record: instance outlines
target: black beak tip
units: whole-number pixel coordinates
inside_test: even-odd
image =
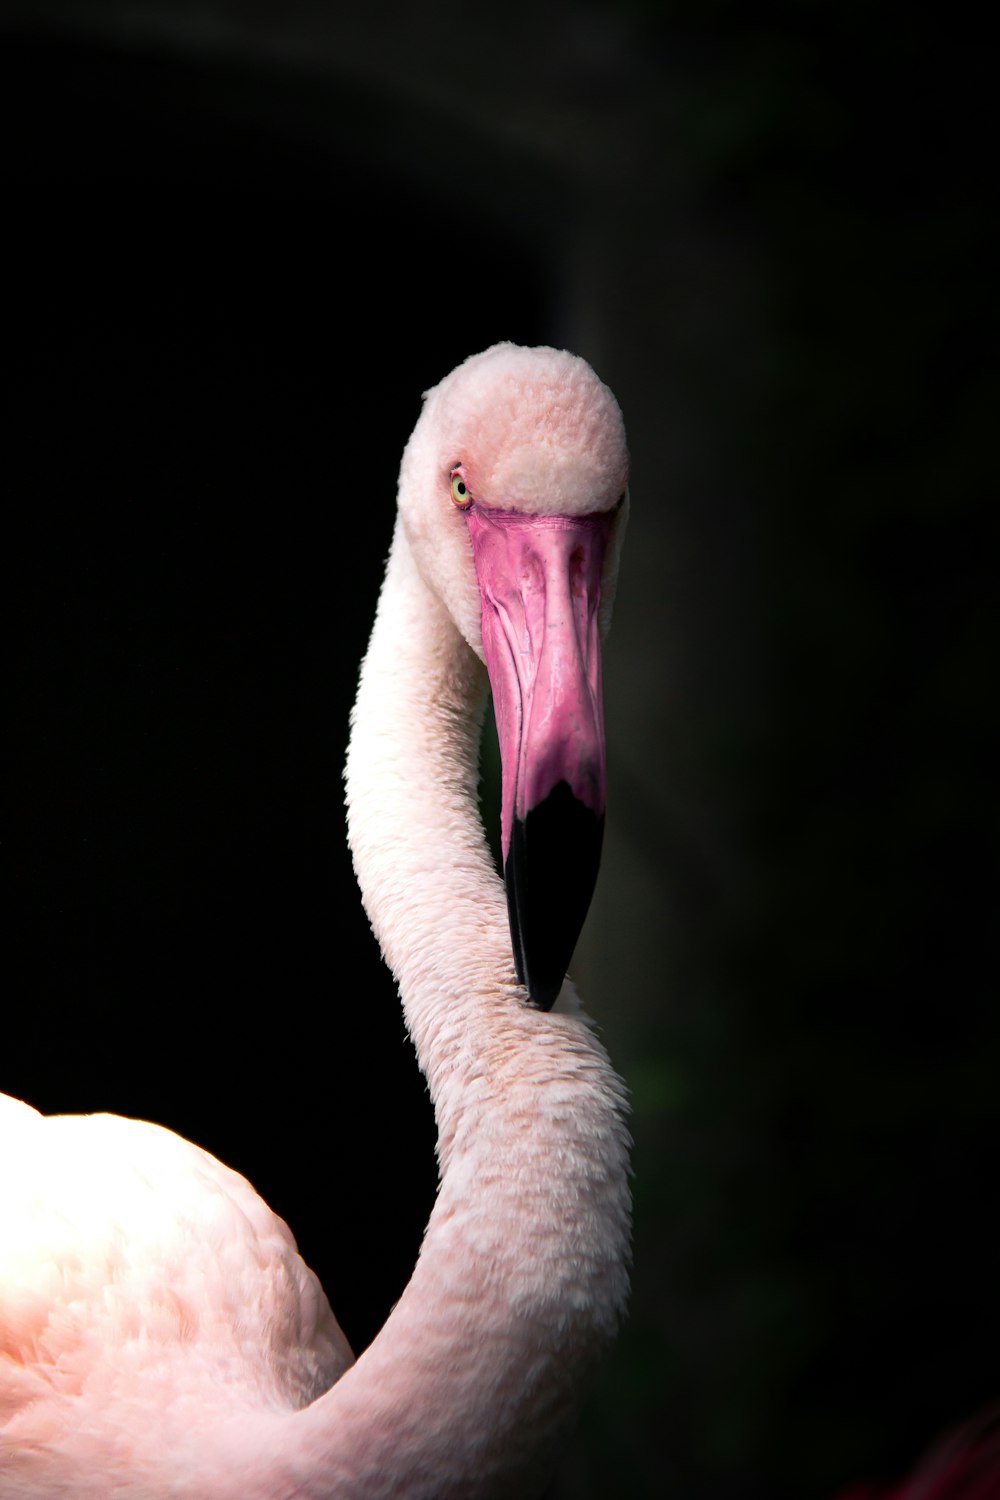
[[[604,819],[580,802],[563,780],[521,820],[515,818],[504,872],[513,950],[519,980],[526,986],[532,1005],[548,1012],[558,996],[590,904],[599,867]]]

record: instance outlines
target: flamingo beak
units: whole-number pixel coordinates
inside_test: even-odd
[[[548,1011],[556,1000],[590,904],[599,865],[606,798],[606,768],[598,620],[603,563],[613,521],[612,513],[581,516],[541,516],[493,511],[473,503],[468,520],[482,602],[482,641],[492,689],[502,765],[502,850],[513,951],[518,975],[534,1006]]]

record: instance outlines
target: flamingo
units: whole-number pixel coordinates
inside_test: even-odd
[[[499,344],[467,360],[428,393],[401,463],[396,527],[355,704],[345,776],[349,842],[366,911],[399,987],[405,1020],[433,1099],[438,1132],[439,1190],[411,1279],[378,1336],[357,1361],[290,1232],[243,1178],[200,1148],[155,1124],[105,1115],[44,1117],[22,1102],[0,1095],[0,1494],[3,1500],[296,1500],[529,1496],[539,1491],[590,1370],[617,1330],[626,1300],[630,1213],[624,1089],[565,975],[594,885],[606,797],[599,640],[607,628],[628,501],[626,437],[616,400],[583,360],[564,351]],[[477,811],[477,760],[489,675],[502,757],[503,883],[495,872]]]

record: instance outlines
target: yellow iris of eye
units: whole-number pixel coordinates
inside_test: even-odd
[[[451,480],[451,496],[453,503],[457,506],[464,508],[471,502],[471,497],[464,479],[460,473],[453,473]]]

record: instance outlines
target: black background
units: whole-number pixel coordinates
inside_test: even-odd
[[[996,1397],[997,1021],[994,978],[993,537],[986,449],[995,414],[993,274],[985,233],[984,52],[956,19],[830,7],[554,7],[561,33],[523,13],[449,21],[393,75],[393,9],[359,24],[373,67],[331,58],[319,9],[292,6],[306,51],[281,50],[278,7],[188,6],[189,33],[137,29],[84,5],[69,30],[57,5],[11,14],[3,29],[5,497],[5,968],[0,1085],[46,1111],[107,1109],[166,1122],[244,1172],[292,1226],[356,1349],[373,1337],[409,1276],[434,1190],[433,1123],[388,975],[380,968],[344,847],[340,775],[351,701],[391,532],[396,467],[424,390],[466,355],[500,338],[571,345],[592,359],[622,399],[633,445],[635,513],[608,669],[612,796],[607,866],[580,961],[581,981],[635,1097],[637,1227],[634,1312],[553,1494],[817,1497],[900,1472],[938,1431]],[[266,40],[251,49],[236,24],[252,15]]]

